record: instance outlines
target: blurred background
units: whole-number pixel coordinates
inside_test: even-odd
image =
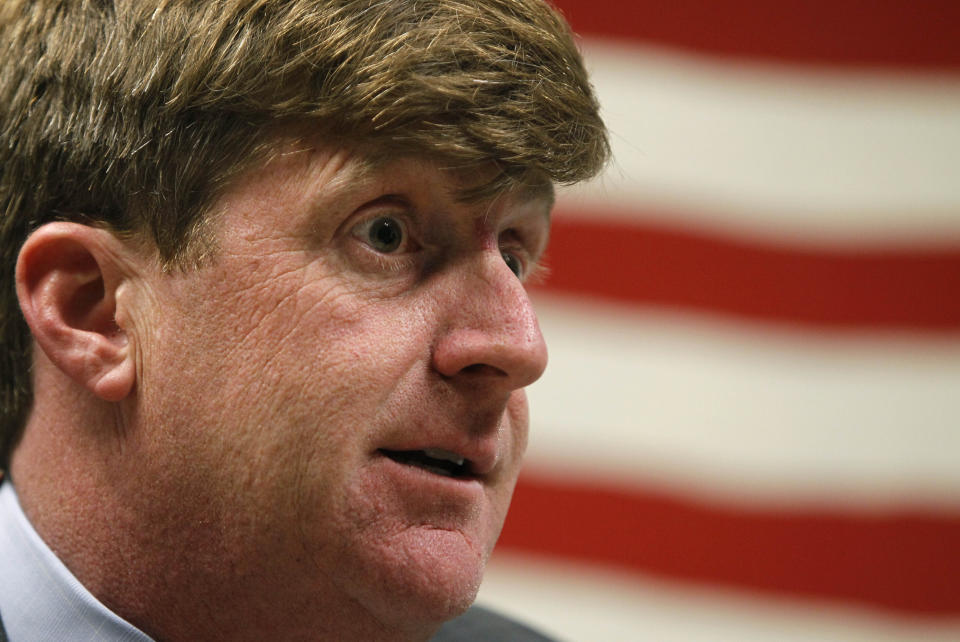
[[[612,135],[615,161],[601,179],[561,194],[548,261],[552,276],[534,294],[552,360],[545,377],[531,388],[532,436],[527,466],[479,599],[565,640],[960,640],[960,4],[950,0],[670,0],[557,0],[578,34]]]

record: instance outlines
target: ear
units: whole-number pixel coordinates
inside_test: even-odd
[[[130,393],[136,377],[134,361],[125,333],[116,322],[117,290],[126,278],[119,257],[126,247],[108,231],[73,223],[57,222],[42,226],[29,237],[21,249],[16,268],[16,288],[21,308],[37,344],[52,363],[71,379],[105,401],[119,402]]]

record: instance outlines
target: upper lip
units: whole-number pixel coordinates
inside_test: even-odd
[[[420,434],[413,437],[390,440],[376,449],[380,451],[425,451],[428,456],[439,458],[446,458],[450,455],[463,458],[466,469],[472,476],[483,477],[488,475],[496,468],[499,458],[499,431],[491,431],[480,435],[454,434],[431,436]]]

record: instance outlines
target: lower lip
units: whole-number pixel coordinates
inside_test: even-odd
[[[434,473],[419,467],[397,462],[378,452],[376,456],[378,467],[382,466],[390,481],[396,484],[399,489],[404,489],[416,493],[427,492],[434,496],[440,495],[446,498],[470,501],[476,501],[483,492],[483,482],[475,476],[455,477]]]

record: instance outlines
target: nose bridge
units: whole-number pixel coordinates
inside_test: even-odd
[[[547,357],[546,348],[532,304],[523,285],[504,263],[497,250],[479,252],[464,261],[456,271],[455,283],[449,290],[451,296],[446,302],[446,318],[443,334],[437,344],[434,355],[435,366],[443,375],[450,376],[465,372],[495,374],[514,388],[525,386],[539,378],[545,368]]]
[[[494,334],[500,334],[513,340],[522,342],[539,339],[539,328],[537,318],[525,288],[519,280],[509,269],[498,255],[492,257],[492,252],[485,252],[480,254],[477,260],[478,268],[471,273],[475,276],[474,287],[468,291],[467,299],[474,301],[476,309],[472,311],[478,326]]]

